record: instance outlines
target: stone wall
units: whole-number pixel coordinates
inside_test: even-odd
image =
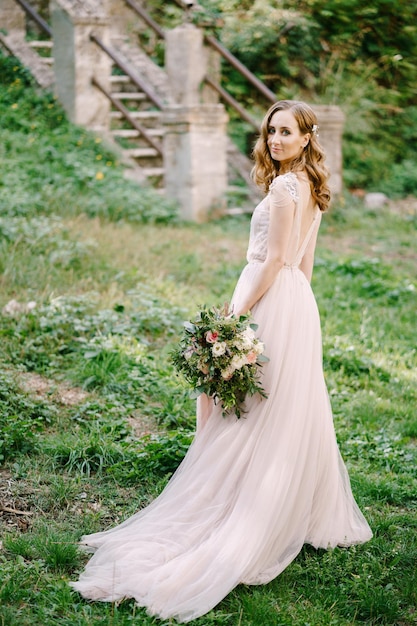
[[[166,38],[166,68],[170,90],[170,102],[166,105],[163,116],[165,129],[164,142],[165,186],[168,194],[179,201],[182,211],[183,217],[197,221],[203,221],[214,215],[224,212],[226,205],[227,177],[227,116],[223,105],[204,102],[201,88],[210,58],[204,46],[202,31],[191,24],[186,23],[168,32]]]

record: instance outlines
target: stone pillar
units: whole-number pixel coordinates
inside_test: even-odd
[[[207,105],[189,106],[171,105],[164,110],[164,118],[165,134],[164,138],[165,186],[167,195],[179,201],[182,215],[186,219],[202,222],[212,217],[223,213],[226,207],[225,193],[227,186],[227,137],[226,132],[227,116],[222,105]]]
[[[166,69],[170,86],[171,102],[164,108],[163,115],[165,132],[164,145],[165,185],[167,195],[179,201],[183,218],[202,222],[214,215],[220,215],[226,208],[225,194],[227,186],[227,115],[222,104],[202,103],[201,85],[206,72],[207,57],[204,53],[202,31],[190,24],[184,24],[166,33]]]
[[[126,37],[136,40],[138,34],[146,29],[150,30],[147,25],[143,23],[137,15],[123,0],[106,0],[107,10],[110,20],[109,25],[112,39],[119,39],[126,40]],[[153,30],[150,35],[153,36]]]
[[[339,107],[334,105],[314,105],[313,108],[317,115],[319,128],[319,140],[326,154],[326,165],[331,173],[329,182],[329,186],[332,193],[336,195],[341,194],[343,189],[342,166],[342,139],[345,116]]]
[[[92,78],[96,77],[105,88],[109,90],[110,84],[111,60],[90,38],[90,34],[94,34],[107,44],[109,39],[107,15],[98,9],[93,11],[90,4],[68,0],[51,0],[51,18],[53,37],[55,88],[57,96],[72,122],[102,133],[109,128],[110,118],[110,102],[92,83]]]
[[[15,0],[0,0],[0,24],[1,28],[6,30],[8,35],[15,35],[19,34],[23,38],[26,31],[25,13]]]
[[[184,105],[195,105],[200,103],[200,88],[206,72],[206,59],[203,48],[203,32],[191,24],[186,23],[166,32],[165,67],[168,77],[172,102]]]

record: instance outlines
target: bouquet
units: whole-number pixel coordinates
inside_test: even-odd
[[[257,393],[266,399],[267,395],[259,382],[260,372],[259,367],[269,359],[264,354],[264,344],[254,335],[258,325],[251,323],[250,314],[236,316],[229,312],[228,306],[224,305],[221,309],[204,307],[197,315],[194,321],[184,323],[183,336],[171,355],[174,365],[192,387],[195,397],[203,393],[213,397],[215,402],[221,402],[224,416],[233,412],[239,419],[243,411],[242,405],[247,395],[251,396]]]

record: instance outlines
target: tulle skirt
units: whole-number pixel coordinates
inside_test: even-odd
[[[254,584],[267,583],[279,574],[296,557],[304,543],[323,548],[361,543],[371,538],[372,533],[353,497],[348,476],[336,442],[331,409],[322,371],[321,335],[318,309],[309,283],[298,267],[284,267],[269,290],[252,310],[269,362],[262,367],[262,383],[268,394],[267,400],[256,396],[247,399],[244,418],[222,417],[221,406],[214,406],[207,423],[200,428],[185,458],[163,492],[147,507],[113,529],[83,537],[82,543],[96,550],[77,582],[72,584],[83,596],[94,600],[115,601],[127,597],[133,598],[151,614],[164,618],[174,617],[181,622],[187,622],[204,614],[214,607],[239,583]],[[232,303],[239,304],[260,266],[250,262],[244,269],[236,287]]]

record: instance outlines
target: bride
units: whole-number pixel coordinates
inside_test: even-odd
[[[187,622],[212,610],[237,584],[267,584],[288,566],[306,542],[317,548],[345,547],[370,540],[372,533],[352,495],[349,479],[336,442],[331,409],[323,375],[320,321],[315,299],[310,286],[316,242],[322,213],[330,202],[324,156],[317,137],[317,119],[312,109],[301,101],[279,101],[267,111],[254,151],[254,178],[267,194],[253,212],[246,263],[232,298],[233,312],[238,315],[251,311],[270,361],[262,367],[262,384],[269,396],[266,400],[254,395],[245,402],[245,419],[222,415],[222,407],[203,395],[197,405],[197,433],[183,461],[161,494],[149,505],[115,528],[83,537],[81,543],[95,552],[73,588],[89,599],[110,602],[132,597],[152,615]]]

